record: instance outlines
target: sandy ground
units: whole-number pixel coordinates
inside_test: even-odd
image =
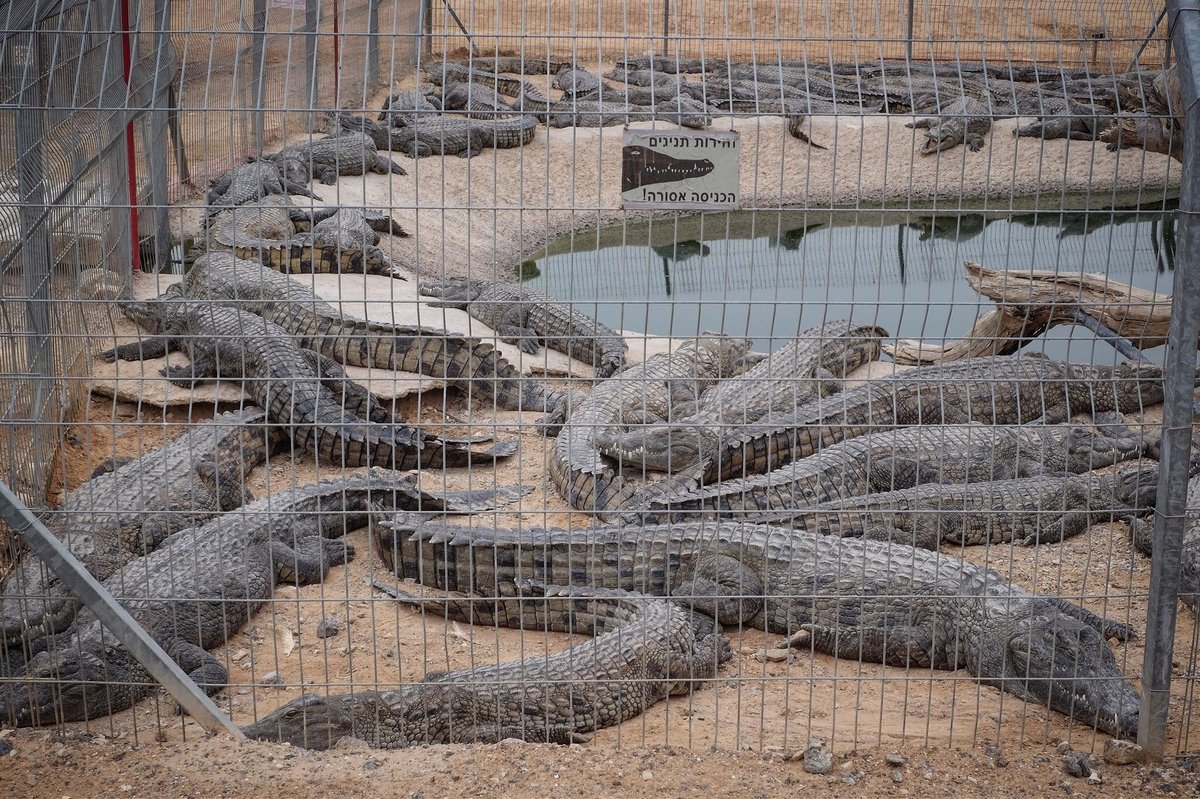
[[[224,739],[205,740],[196,723],[172,717],[165,695],[88,725],[66,725],[64,743],[41,731],[19,731],[0,788],[21,795],[210,795],[238,793],[468,795],[486,790],[521,796],[566,791],[623,795],[705,792],[720,795],[769,795],[812,784],[836,795],[905,795],[909,790],[971,796],[1094,791],[1078,781],[1061,790],[1063,776],[1048,743],[1064,738],[1080,749],[1098,748],[1102,741],[1057,714],[978,685],[964,673],[910,671],[798,653],[788,662],[762,663],[752,654],[772,639],[757,630],[734,634],[736,656],[709,685],[598,735],[589,747],[437,748],[416,752],[303,754],[261,744],[236,748]],[[945,209],[971,200],[1002,208],[1031,195],[1054,205],[1069,191],[1099,197],[1127,187],[1158,188],[1178,181],[1177,164],[1138,152],[1113,154],[1085,143],[1013,139],[1014,120],[999,122],[980,154],[959,149],[931,158],[916,155],[917,141],[903,118],[813,119],[811,135],[831,150],[816,151],[787,135],[782,119],[764,118],[737,122],[743,136],[742,184],[749,208],[909,203]],[[336,188],[313,186],[327,201],[389,206],[414,236],[387,242],[392,257],[419,275],[505,272],[560,233],[639,218],[618,208],[620,129],[544,131],[523,150],[489,151],[474,159],[403,159],[408,176],[344,178]],[[419,679],[426,671],[513,659],[568,646],[571,636],[455,626],[402,609],[368,588],[370,578],[385,575],[364,531],[351,536],[359,556],[318,586],[286,588],[216,655],[229,666],[232,684],[217,701],[243,724],[306,691],[368,689]],[[974,548],[960,552],[1035,590],[1062,595],[1140,628],[1145,624],[1150,562],[1131,553],[1126,526],[1104,524],[1061,546]],[[463,407],[457,396],[434,388],[398,400],[406,418],[437,424],[453,421],[521,440],[519,454],[492,471],[478,468],[422,476],[426,488],[527,484],[535,491],[497,516],[505,524],[587,525],[587,517],[570,511],[546,480],[547,442],[530,427],[534,415]],[[104,457],[145,451],[213,412],[213,394],[162,409],[162,385],[149,365],[136,365],[138,390],[119,399],[94,394],[68,430],[53,491],[76,486]],[[1179,728],[1192,714],[1194,617],[1184,610],[1179,619],[1170,751],[1194,750]],[[799,750],[812,738],[829,739],[847,757],[832,778],[815,778],[769,754]],[[307,460],[280,457],[251,474],[248,487],[255,496],[321,477]],[[1117,796],[1161,788],[1165,778],[1128,768],[1111,772],[1107,792]],[[923,747],[897,785],[880,761],[886,749]],[[993,742],[1021,755],[1003,772],[992,771],[979,747]],[[1136,639],[1114,649],[1125,674],[1141,672],[1142,646]],[[377,310],[407,296],[412,284],[380,285]],[[315,636],[324,617],[337,617],[343,629],[330,639]],[[323,290],[368,301],[343,278]],[[524,365],[531,374],[551,359],[539,353]],[[1192,790],[1194,777],[1169,778],[1178,790]],[[274,672],[284,681],[280,688],[261,684]],[[221,788],[228,775],[239,784]]]

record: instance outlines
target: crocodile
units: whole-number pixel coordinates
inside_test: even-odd
[[[287,199],[271,196],[252,204],[222,211],[212,217],[206,228],[205,242],[210,247],[227,248],[240,258],[256,260],[280,272],[293,273],[322,273],[359,272],[406,280],[408,275],[398,269],[378,246],[380,230],[401,237],[408,237],[408,233],[391,217],[377,210],[337,206],[308,210],[291,206]]]
[[[604,515],[624,505],[643,488],[643,482],[616,470],[602,458],[593,443],[593,436],[609,427],[629,423],[637,416],[669,417],[680,403],[693,403],[700,391],[723,378],[736,374],[734,364],[740,362],[749,350],[750,340],[716,335],[705,335],[670,352],[654,355],[643,363],[632,366],[596,386],[589,397],[572,414],[557,436],[548,466],[552,482],[572,507]]]
[[[926,139],[920,151],[922,155],[931,155],[964,144],[973,152],[981,150],[984,145],[984,138],[991,130],[993,114],[988,105],[972,97],[961,97],[941,107],[938,116],[923,117],[905,125],[910,128],[926,130]]]
[[[477,119],[447,115],[420,115],[394,114],[392,120],[401,120],[400,124],[387,126],[357,117],[338,115],[343,128],[358,127],[382,149],[397,150],[415,158],[433,155],[457,155],[466,159],[480,154],[484,148],[518,148],[532,141],[536,133],[537,119],[531,115],[508,116],[489,119]]]
[[[513,594],[513,584],[526,579],[556,584],[617,588],[679,599],[729,625],[741,624],[788,635],[788,643],[839,657],[911,668],[965,669],[978,680],[1119,736],[1136,735],[1140,697],[1122,674],[1104,638],[1128,639],[1132,630],[1061,598],[1033,594],[989,569],[943,554],[896,543],[824,536],[809,532],[720,520],[643,527],[613,526],[558,530],[500,530],[440,524],[410,513],[373,524],[373,544],[391,571],[429,586],[488,598]]]
[[[59,508],[42,514],[43,521],[92,575],[104,580],[129,561],[160,545],[168,536],[223,511],[241,506],[247,500],[243,475],[267,459],[270,450],[277,448],[285,438],[282,431],[266,427],[266,415],[261,409],[248,407],[191,427],[183,435],[163,447],[95,476],[67,494]],[[28,553],[0,585],[0,612],[4,640],[30,639],[62,630],[78,612],[78,601],[37,558]]]
[[[501,95],[493,89],[483,86],[460,83],[449,83],[442,87],[440,98],[443,111],[460,111],[473,118],[488,119],[509,116],[515,113],[513,106]]]
[[[602,85],[601,79],[584,69],[571,66],[567,66],[557,72],[553,80],[553,87],[560,90],[568,97],[587,94],[600,89]]]
[[[307,694],[242,730],[248,738],[286,742],[309,749],[326,749],[347,735],[364,741],[370,746],[389,749],[428,744],[495,743],[512,738],[533,742],[578,743],[587,741],[590,733],[635,717],[669,696],[687,694],[717,673],[717,667],[731,658],[730,643],[711,618],[672,601],[620,591],[522,584],[520,597],[483,605],[466,599],[416,598],[376,583],[377,587],[432,616],[476,623],[594,635],[594,639],[551,655],[533,655],[523,660],[436,673],[394,690],[322,696]]]
[[[1013,135],[1017,137],[1036,137],[1044,139],[1065,139],[1095,141],[1113,123],[1113,115],[1101,107],[1090,103],[1082,103],[1071,99],[1049,98],[1045,101],[1037,121],[1014,129]]]
[[[266,159],[260,159],[233,168],[215,180],[210,187],[206,200],[210,210],[239,206],[272,195],[294,194],[318,200],[322,199],[307,188],[308,176],[304,169],[294,162],[277,163]]]
[[[654,70],[659,72],[672,74],[681,73],[689,73],[693,74],[722,69],[727,65],[723,59],[694,59],[651,55],[639,57],[626,57],[615,62],[615,70],[635,71],[640,70]]]
[[[576,100],[551,102],[544,117],[548,127],[558,128],[569,127],[606,127],[636,121],[657,120],[695,129],[707,128],[711,123],[710,109],[702,103],[686,97],[675,97],[657,104],[653,107],[593,100]]]
[[[442,379],[473,397],[485,396],[499,407],[517,410],[554,411],[565,399],[565,395],[535,380],[523,377],[493,346],[476,338],[428,326],[381,323],[347,316],[300,283],[252,261],[244,261],[226,253],[213,253],[199,258],[181,282],[167,291],[165,299],[184,296],[193,301],[216,301],[235,304],[240,310],[258,314],[290,333],[300,346],[343,364],[423,374]]]
[[[528,488],[436,494],[417,490],[415,475],[375,470],[279,492],[170,537],[161,547],[113,572],[103,583],[137,622],[206,692],[215,693],[227,680],[226,668],[206,650],[226,642],[272,594],[276,583],[297,585],[320,581],[331,565],[349,560],[354,548],[336,538],[367,525],[372,513],[383,507],[418,511],[475,512],[521,496]],[[89,609],[84,607],[67,630],[41,642],[43,648],[30,659],[22,679],[0,690],[0,718],[23,727],[97,718],[126,708],[154,691],[154,680]]]
[[[386,98],[377,119],[382,122],[388,122],[394,113],[412,113],[416,112],[437,113],[440,109],[431,101],[430,97],[438,97],[437,87],[431,84],[424,84],[418,88],[393,94]]]
[[[546,105],[550,100],[528,82],[469,67],[464,64],[446,61],[433,61],[421,66],[431,81],[439,86],[451,82],[476,84],[491,88],[503,95],[531,102],[536,105]]]
[[[677,74],[653,69],[631,69],[619,67],[608,72],[603,73],[603,77],[634,86],[650,86],[664,83],[677,86],[685,79]]]
[[[335,185],[339,176],[362,175],[369,173],[407,175],[402,166],[376,152],[377,144],[363,132],[342,132],[336,135],[290,146],[277,153],[263,158],[287,165],[299,164],[306,174],[324,184]]]
[[[1075,424],[1006,427],[977,424],[961,425],[928,425],[894,428],[843,441],[764,475],[756,475],[674,495],[649,490],[629,501],[630,512],[620,518],[624,523],[653,524],[711,516],[743,518],[764,512],[808,508],[821,503],[908,488],[930,483],[966,483],[1085,472],[1141,456],[1154,443],[1138,435],[1112,435],[1089,425]]]
[[[1200,614],[1200,474],[1191,478],[1188,484],[1186,506],[1186,520],[1181,553],[1179,583],[1179,600],[1187,606],[1195,613]],[[1140,552],[1149,557],[1153,557],[1153,522],[1136,519],[1130,522],[1133,546]],[[1193,461],[1193,473],[1195,470],[1195,462]]]
[[[882,339],[890,334],[880,327],[837,320],[804,332],[736,377],[724,380],[700,396],[695,414],[675,420],[666,430],[666,435],[697,436],[701,451],[711,452],[719,449],[722,427],[756,422],[769,414],[792,410],[841,389],[841,379],[854,370],[880,357]],[[636,430],[617,436],[609,431],[598,431],[593,441],[602,454],[630,463],[628,441],[643,431]],[[663,429],[654,427],[655,442],[662,438]]]
[[[1067,421],[1073,414],[1111,411],[1136,412],[1162,401],[1162,368],[1148,363],[1123,363],[1114,367],[1058,362],[1033,352],[1020,355],[979,358],[901,372],[813,402],[790,413],[771,414],[755,424],[726,428],[720,433],[725,442],[715,451],[705,446],[714,439],[710,434],[662,427],[614,438],[611,434],[601,434],[596,442],[623,461],[661,471],[670,467],[679,470],[693,463],[706,482],[767,472],[839,441],[890,427],[980,421],[992,424],[1017,424],[1039,420],[1050,423]]]
[[[368,412],[373,402],[361,387],[352,398],[363,410],[346,407],[346,389],[355,387],[334,360],[300,347],[285,329],[264,318],[223,304],[200,303],[173,297],[145,303],[126,302],[118,304],[124,314],[155,335],[98,354],[101,360],[138,360],[161,357],[172,351],[185,351],[190,357],[191,364],[160,370],[172,383],[188,387],[200,380],[220,378],[240,380],[249,396],[265,410],[273,423],[287,425],[295,447],[315,455],[319,462],[346,467],[375,465],[397,468],[459,466],[506,457],[515,451],[516,441],[499,442],[483,452],[469,448],[478,438],[457,439],[434,436],[415,426],[382,422],[380,417]]]
[[[459,278],[437,283],[422,283],[419,288],[420,294],[441,298],[440,302],[426,303],[432,307],[448,307],[462,309],[497,332],[501,341],[518,345],[522,352],[533,354],[542,346],[559,351],[595,367],[597,378],[606,378],[624,366],[628,345],[622,335],[576,309],[572,305],[554,299],[543,293],[519,284]]]
[[[927,484],[912,488],[831,501],[805,508],[746,515],[749,522],[783,522],[825,535],[852,536],[895,541],[933,550],[941,544],[976,545],[1016,542],[1026,546],[1062,541],[1085,532],[1092,524],[1130,520],[1152,513],[1158,489],[1158,465],[1134,464],[1110,474],[1054,475],[956,485]]]
[[[1098,138],[1108,144],[1107,150],[1114,151],[1131,147],[1138,147],[1150,152],[1166,154],[1182,163],[1184,156],[1184,144],[1187,139],[1183,128],[1185,112],[1183,96],[1176,65],[1155,75],[1152,81],[1143,113],[1122,112],[1114,117],[1111,126]]]
[[[552,76],[564,69],[572,66],[574,62],[550,59],[518,56],[500,56],[498,57],[472,57],[466,65],[471,68],[491,73],[503,73],[533,75]]]

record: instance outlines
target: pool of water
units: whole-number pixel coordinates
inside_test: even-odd
[[[914,215],[880,211],[752,211],[677,217],[578,234],[552,243],[542,255],[522,265],[524,282],[569,302],[607,324],[625,330],[687,337],[709,329],[751,337],[759,350],[772,350],[799,332],[839,317],[880,325],[896,336],[937,341],[962,337],[979,315],[995,307],[967,284],[963,263],[968,260],[999,269],[1105,273],[1114,281],[1170,295],[1174,260],[1175,200],[1160,200],[1153,204],[1075,211],[1036,211],[1002,214],[982,212]],[[1083,327],[1060,325],[1026,347],[1057,358],[1110,363],[1122,358]],[[1161,360],[1161,348],[1146,353],[1153,360]]]

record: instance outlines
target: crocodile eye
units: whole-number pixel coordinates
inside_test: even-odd
[[[290,720],[300,717],[302,715],[303,709],[298,707],[294,708],[290,708],[283,714],[283,718]]]

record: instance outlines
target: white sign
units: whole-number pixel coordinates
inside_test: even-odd
[[[622,206],[627,209],[729,210],[737,207],[740,201],[739,178],[740,134],[732,131],[696,131],[680,130],[625,130],[624,137],[622,176]]]

